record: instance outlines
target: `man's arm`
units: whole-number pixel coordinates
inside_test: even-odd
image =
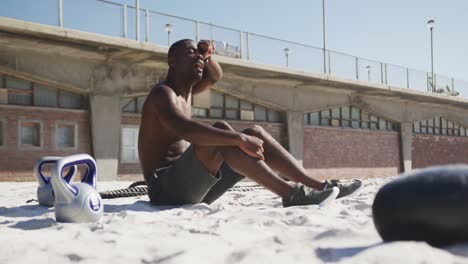
[[[198,43],[198,52],[202,53],[204,64],[204,69],[202,79],[193,86],[192,90],[192,94],[200,93],[214,85],[217,81],[221,80],[223,73],[221,68],[219,64],[213,59],[212,54],[214,51],[214,47],[211,42],[206,40],[203,40]]]
[[[162,125],[177,136],[196,145],[207,146],[236,146],[241,148],[246,154],[263,160],[263,142],[261,139],[241,133],[220,129],[198,122],[186,117],[177,104],[177,98],[172,89],[164,85],[160,85],[152,90],[149,96],[151,96],[151,103],[153,110],[158,117]]]

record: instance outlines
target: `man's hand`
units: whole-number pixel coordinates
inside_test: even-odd
[[[198,51],[203,57],[203,59],[204,61],[210,58],[211,56],[214,52],[214,47],[210,40],[202,40],[197,44]]]
[[[245,134],[242,134],[241,141],[239,148],[244,152],[250,156],[263,160],[264,160],[264,158],[263,151],[264,153],[263,145],[263,141],[260,139],[254,136],[250,136]]]
[[[192,94],[198,94],[211,87],[218,81],[221,80],[223,73],[221,68],[214,58],[210,58],[214,52],[214,47],[211,41],[207,40],[201,40],[197,46],[197,53],[201,55],[204,62],[204,70],[202,79],[195,84],[192,90]]]

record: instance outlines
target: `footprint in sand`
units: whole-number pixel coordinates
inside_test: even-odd
[[[244,250],[240,251],[236,251],[230,254],[227,259],[225,263],[238,263],[242,261],[248,254],[248,251]]]
[[[116,214],[117,216],[123,218],[121,219],[125,219],[128,215],[128,212],[124,211],[122,211]]]
[[[354,208],[358,210],[366,210],[371,208],[371,205],[367,204],[357,204],[359,205],[355,205]]]
[[[357,235],[353,230],[349,229],[331,229],[320,233],[313,238],[317,240],[321,239],[325,239],[330,238],[335,239],[338,237],[353,237]]]
[[[231,196],[232,196],[233,199],[238,199],[242,198],[246,196],[245,194],[238,192],[233,192]]]
[[[284,220],[282,222],[288,225],[301,226],[306,225],[304,224],[309,223],[309,219],[305,216],[301,215],[302,216],[295,217],[290,219]]]
[[[95,223],[90,226],[90,231],[94,232],[98,230],[102,230],[104,229],[104,225],[101,223]]]
[[[72,262],[79,262],[85,259],[85,258],[81,256],[74,253],[70,253],[72,254],[66,254],[65,257],[66,257]]]

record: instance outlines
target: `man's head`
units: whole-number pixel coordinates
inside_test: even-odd
[[[193,40],[189,39],[183,39],[178,41],[171,45],[168,52],[168,64],[171,70],[178,74],[182,78],[188,78],[197,80],[201,79],[203,72],[204,63],[202,59],[202,56],[199,52],[196,44]]]

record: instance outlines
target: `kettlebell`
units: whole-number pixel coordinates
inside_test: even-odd
[[[35,163],[34,170],[34,174],[39,184],[37,191],[37,197],[39,204],[44,206],[53,207],[55,198],[53,189],[52,185],[50,181],[50,176],[45,175],[42,166],[46,164],[53,164],[62,157],[52,156],[46,156],[41,158]],[[67,183],[71,182],[76,175],[77,171],[77,167],[73,165],[63,178]]]
[[[56,161],[51,174],[51,181],[55,195],[55,203],[54,205],[56,221],[61,222],[94,222],[99,221],[103,214],[103,204],[101,196],[96,190],[97,174],[97,168],[95,160],[89,155],[85,154],[79,154],[62,158]],[[64,168],[78,165],[84,163],[87,167],[81,182],[75,184],[71,184],[64,179],[61,175]]]

